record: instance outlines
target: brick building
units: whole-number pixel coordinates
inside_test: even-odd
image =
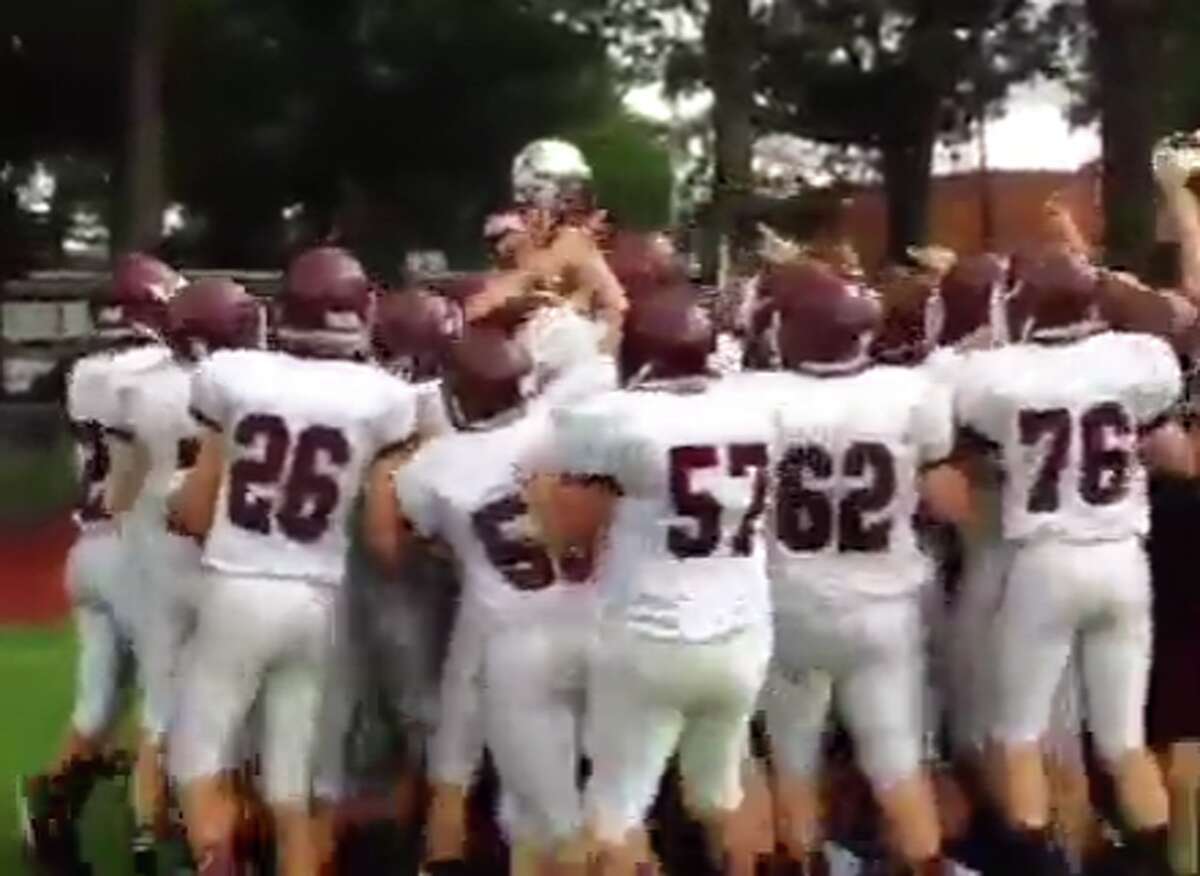
[[[1087,165],[1075,172],[1024,170],[992,171],[985,176],[975,172],[934,177],[931,199],[930,242],[965,253],[985,250],[984,219],[990,201],[993,236],[990,249],[1009,252],[1023,244],[1036,241],[1043,225],[1043,205],[1057,191],[1069,207],[1085,235],[1092,241],[1101,241],[1103,231],[1099,203],[1099,167]],[[843,205],[842,229],[854,244],[866,265],[875,266],[884,258],[887,235],[885,198],[881,187],[872,187],[853,193]]]

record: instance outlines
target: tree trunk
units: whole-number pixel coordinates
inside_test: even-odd
[[[1156,191],[1150,161],[1156,136],[1155,101],[1160,78],[1163,3],[1159,0],[1088,0],[1087,7],[1095,32],[1092,52],[1100,92],[1106,263],[1140,272],[1148,268],[1154,244]]]
[[[754,33],[749,0],[712,0],[704,28],[704,37],[709,84],[714,94],[715,171],[712,218],[720,237],[729,237],[733,262],[738,262],[746,248],[753,245],[753,230],[741,216],[741,207],[752,188],[752,153],[754,134],[752,120],[754,89],[753,69],[755,56]],[[715,277],[705,276],[710,283]]]
[[[935,120],[931,116],[929,125],[923,130],[912,130],[884,144],[882,150],[882,166],[885,188],[888,236],[887,255],[892,262],[906,262],[908,247],[928,243],[933,157],[935,134]]]
[[[116,241],[118,249],[153,250],[160,244],[162,220],[166,199],[164,150],[163,68],[168,32],[168,0],[132,0],[133,24],[129,58],[128,111],[117,204]]]

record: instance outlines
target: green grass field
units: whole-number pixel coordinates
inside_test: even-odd
[[[4,710],[0,719],[0,876],[14,876],[27,872],[21,853],[16,810],[16,786],[20,777],[49,767],[64,738],[73,704],[76,644],[70,619],[55,627],[0,626],[0,690],[4,697]],[[62,431],[50,435],[44,444],[28,447],[0,439],[0,525],[38,522],[53,517],[71,505],[76,491],[69,435]],[[128,851],[131,820],[124,783],[108,782],[96,787],[84,816],[83,844],[95,876],[127,876],[131,871]],[[125,720],[117,743],[131,750],[133,721]]]
[[[21,856],[16,813],[16,783],[21,775],[42,769],[51,762],[63,738],[72,706],[75,647],[74,635],[69,625],[57,628],[0,628],[0,689],[5,695],[5,712],[0,724],[0,874],[21,874],[27,872]],[[109,782],[98,787],[89,804],[84,821],[84,845],[95,876],[128,876],[130,870],[127,850],[130,818],[123,785]]]

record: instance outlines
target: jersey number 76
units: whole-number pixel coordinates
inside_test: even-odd
[[[1064,408],[1020,411],[1018,417],[1021,444],[1025,447],[1045,447],[1030,487],[1027,508],[1030,513],[1050,513],[1059,510],[1062,473],[1068,462],[1068,453],[1074,433],[1078,432],[1081,441],[1079,495],[1087,505],[1102,506],[1115,503],[1127,495],[1132,453],[1123,443],[1134,431],[1129,415],[1117,402],[1105,402],[1090,407],[1076,419]]]

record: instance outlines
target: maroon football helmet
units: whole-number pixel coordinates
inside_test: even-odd
[[[715,329],[708,315],[700,305],[696,293],[688,286],[677,286],[643,299],[634,299],[626,317],[618,355],[619,376],[623,385],[635,380],[667,379],[702,376],[708,373],[708,359],[715,348]]]
[[[183,278],[168,265],[147,254],[135,252],[122,255],[115,261],[110,284],[92,306],[92,318],[97,336],[112,341],[160,338],[165,327],[168,303],[184,284]]]
[[[332,247],[320,247],[306,251],[295,258],[288,267],[279,299],[277,335],[280,347],[302,354],[353,358],[366,355],[369,344],[369,330],[372,305],[372,286],[362,266],[355,257],[343,249]]]
[[[509,420],[506,414],[519,415],[529,395],[534,363],[526,348],[501,331],[491,327],[470,327],[448,347],[442,384],[443,393],[450,418],[457,429],[466,431],[487,428]]]
[[[458,303],[422,289],[412,288],[384,295],[379,299],[374,316],[372,338],[375,356],[388,370],[410,381],[430,379],[438,373],[441,358],[450,343],[462,335],[464,328],[463,311]]]
[[[605,256],[610,269],[622,285],[630,299],[640,298],[685,283],[687,279],[687,268],[672,249],[669,239],[661,234],[646,234],[627,232],[618,232],[613,236]]]
[[[1097,270],[1081,255],[1060,248],[1053,248],[1037,253],[1026,253],[1014,264],[1013,277],[1015,287],[1011,301],[1010,316],[1017,331],[1016,341],[1027,337],[1047,339],[1072,336],[1078,332],[1090,330],[1099,321],[1100,276]]]
[[[224,278],[200,279],[186,286],[168,305],[166,337],[173,350],[182,358],[197,360],[216,350],[262,347],[262,312],[258,303],[240,284]]]
[[[925,273],[904,268],[892,268],[884,270],[877,279],[884,305],[884,312],[880,328],[873,340],[871,350],[873,357],[884,363],[898,365],[913,365],[923,360],[937,341],[943,309],[938,298],[937,279]]]
[[[960,258],[943,278],[939,288],[938,298],[942,309],[939,337],[933,339],[935,343],[948,346],[956,343],[986,325],[991,326],[994,331],[1002,331],[1002,326],[993,324],[1000,314],[999,307],[1007,290],[1010,269],[1009,260],[997,254],[987,253]]]
[[[772,267],[762,278],[765,295],[773,304],[777,315],[777,342],[783,366],[800,370],[807,366],[819,368],[857,362],[863,355],[872,336],[879,328],[883,314],[878,295],[866,287],[818,262],[800,262]]]

